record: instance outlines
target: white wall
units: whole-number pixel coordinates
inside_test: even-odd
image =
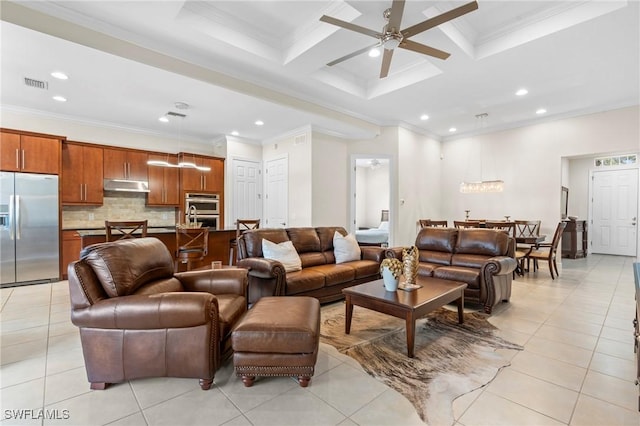
[[[312,214],[310,226],[342,226],[348,230],[349,210],[349,185],[349,161],[347,153],[347,141],[331,137],[313,131],[311,143],[312,193],[311,206]]]
[[[285,227],[303,227],[312,225],[312,189],[313,191],[311,152],[311,133],[303,131],[272,140],[263,146],[263,162],[281,158],[288,158],[288,221]],[[306,134],[306,142],[296,144],[296,137],[302,134]],[[267,201],[262,204],[266,207]]]
[[[568,215],[577,217],[581,220],[587,220],[589,212],[589,182],[590,172],[593,167],[593,157],[588,158],[568,159],[569,178],[565,186],[569,188],[568,209]]]
[[[442,171],[442,215],[450,220],[464,218],[464,209],[470,209],[472,218],[500,219],[509,214],[512,219],[541,219],[543,234],[551,235],[560,217],[560,192],[562,184],[562,157],[567,157],[606,152],[637,152],[639,148],[640,111],[638,107],[630,107],[601,113],[548,122],[516,129],[450,141],[442,144],[444,156]],[[460,181],[468,175],[465,167],[471,168],[480,156],[480,147],[482,151],[484,180],[497,177],[505,181],[504,193],[490,194],[461,194],[458,189]],[[570,188],[570,209],[579,202],[572,200]]]
[[[400,128],[398,144],[398,211],[396,225],[397,234],[394,241],[394,245],[414,245],[417,231],[416,222],[420,219],[448,219],[442,215],[441,201],[441,181],[442,167],[440,158],[441,150],[441,143],[431,138]]]

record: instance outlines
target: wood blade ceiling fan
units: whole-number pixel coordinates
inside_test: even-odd
[[[404,8],[405,0],[393,0],[391,8],[385,10],[383,15],[387,22],[382,31],[378,32],[355,24],[325,15],[321,16],[320,21],[334,25],[378,39],[377,43],[351,53],[328,63],[329,67],[359,55],[373,48],[384,47],[384,52],[380,74],[380,78],[387,77],[395,48],[400,48],[445,60],[451,55],[441,50],[409,40],[409,38],[475,10],[479,7],[476,0],[402,30],[399,30]]]

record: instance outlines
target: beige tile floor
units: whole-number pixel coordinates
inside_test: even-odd
[[[251,389],[246,389],[234,375],[229,361],[216,375],[214,388],[205,392],[199,389],[197,380],[160,378],[137,380],[113,386],[106,391],[90,391],[86,379],[77,329],[70,323],[67,282],[0,290],[0,315],[1,341],[0,360],[1,424],[112,425],[199,425],[423,425],[407,400],[363,372],[353,360],[338,353],[330,346],[322,345],[315,374],[309,387],[303,390],[290,378],[271,378],[258,381]],[[634,315],[634,287],[631,258],[591,255],[587,259],[563,260],[560,278],[552,281],[545,267],[514,282],[511,303],[500,306],[491,318],[503,337],[525,346],[523,351],[504,351],[513,364],[502,370],[490,384],[455,400],[453,407],[457,425],[640,425],[631,322]],[[16,409],[43,409],[64,419],[15,419]]]

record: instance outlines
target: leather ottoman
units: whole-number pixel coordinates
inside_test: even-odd
[[[256,376],[296,376],[301,387],[306,387],[313,375],[319,347],[320,305],[316,298],[288,296],[286,297],[261,297],[240,321],[232,332],[233,360],[236,375],[241,378],[246,387],[252,386]]]

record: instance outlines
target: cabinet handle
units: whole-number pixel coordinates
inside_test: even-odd
[[[130,163],[127,163],[127,179],[130,179],[131,177],[130,167]]]
[[[20,168],[19,155],[19,149],[17,149],[15,150],[16,154],[16,158],[15,156],[16,162],[16,169],[18,169]]]
[[[86,201],[88,200],[87,195],[87,184],[84,184],[84,200]]]
[[[204,184],[204,188],[202,189],[206,189],[207,187],[206,179],[206,175],[203,176]]]
[[[22,153],[22,168],[24,171],[25,167],[25,151],[23,148]]]
[[[83,184],[80,184],[80,201],[83,201]]]

